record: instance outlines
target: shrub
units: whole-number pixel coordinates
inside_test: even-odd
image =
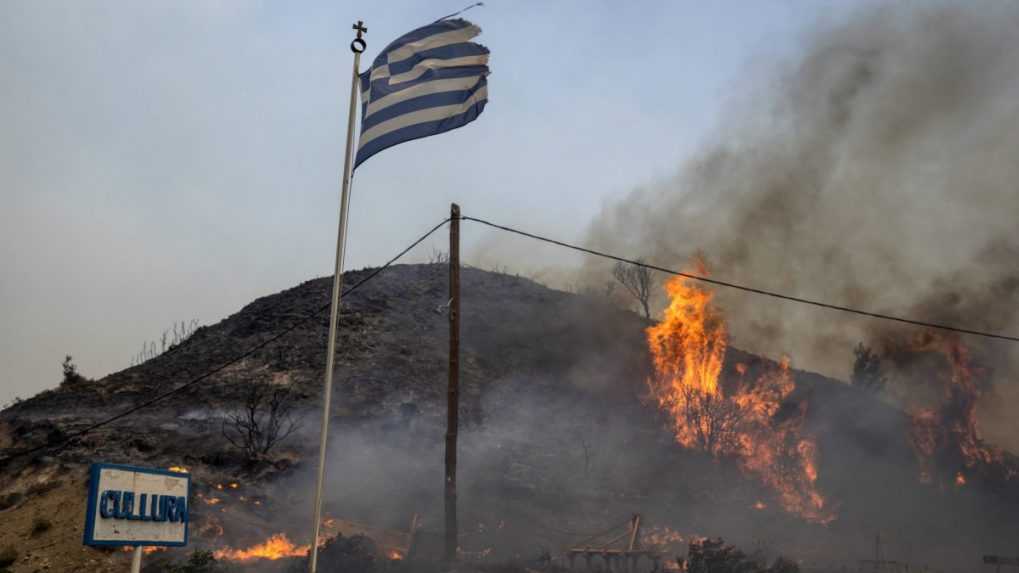
[[[377,559],[377,547],[372,539],[362,535],[344,536],[339,535],[329,540],[319,549],[318,570],[323,573],[375,573],[379,568],[379,563]],[[291,571],[305,571],[307,567],[307,557],[294,564]]]
[[[229,414],[222,424],[222,435],[236,448],[244,452],[249,462],[267,458],[272,450],[299,428],[299,421],[292,413],[297,397],[288,387],[274,387],[270,384],[258,383],[251,386],[243,410]]]
[[[225,571],[222,565],[215,558],[212,552],[207,550],[195,550],[187,560],[168,564],[159,570],[168,573],[219,573]]]
[[[0,551],[0,569],[5,569],[15,563],[18,557],[18,553],[13,546],[8,546],[1,550]]]
[[[62,364],[63,378],[61,385],[69,386],[79,384],[90,381],[79,373],[71,355],[66,355]]]
[[[39,536],[52,528],[52,523],[47,519],[40,517],[36,517],[33,521],[31,529],[30,534],[33,537]]]
[[[11,507],[12,507],[21,501],[24,497],[23,493],[18,492],[15,492],[0,496],[0,511],[2,511]]]
[[[722,538],[709,538],[690,543],[687,569],[688,573],[799,573],[799,568],[796,563],[784,557],[778,557],[770,567],[766,567],[756,556],[750,556],[733,546],[725,544]]]
[[[858,343],[854,350],[854,361],[850,380],[851,384],[868,391],[877,393],[882,391],[888,382],[883,372],[881,356],[862,343]]]
[[[58,480],[48,480],[42,482],[36,483],[30,486],[26,491],[26,496],[31,497],[44,495],[49,492],[60,487],[63,483]]]

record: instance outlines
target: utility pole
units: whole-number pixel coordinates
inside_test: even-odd
[[[874,569],[875,573],[878,573],[881,569],[882,564],[883,566],[883,557],[881,553],[881,547],[880,534],[876,534],[875,539],[875,552]]]
[[[452,563],[456,560],[458,540],[456,475],[458,423],[460,309],[460,264],[459,239],[460,207],[453,202],[450,212],[449,259],[449,356],[447,418],[447,428],[445,450],[445,562]]]

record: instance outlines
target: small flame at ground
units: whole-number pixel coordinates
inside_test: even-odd
[[[966,480],[965,476],[962,472],[958,472],[955,478],[955,482],[956,486],[963,486],[966,484]]]
[[[163,546],[144,546],[142,550],[144,554],[149,554],[157,552],[165,551],[167,548]],[[120,551],[127,553],[135,551],[135,546],[123,546]]]
[[[279,533],[272,536],[264,542],[246,549],[225,548],[214,551],[214,558],[231,561],[246,562],[258,559],[274,560],[291,557],[304,557],[310,549],[309,545],[298,546],[291,542],[285,534]]]
[[[172,466],[168,468],[167,467],[168,471],[182,473],[189,473],[189,472],[188,468],[181,466]]]
[[[403,554],[399,551],[395,549],[392,549],[387,552],[387,557],[391,560],[401,560],[404,558]]]
[[[199,493],[197,496],[202,502],[208,505],[216,505],[222,503],[222,499],[215,497],[208,497],[203,495]]]

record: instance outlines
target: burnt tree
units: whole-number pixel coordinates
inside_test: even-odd
[[[641,307],[646,318],[650,318],[649,300],[651,293],[651,271],[644,265],[643,259],[637,259],[637,264],[626,264],[618,261],[613,269],[613,275],[617,282],[623,286],[627,292],[637,300]]]
[[[299,423],[292,413],[297,398],[289,388],[260,383],[251,386],[243,408],[239,411],[227,415],[222,424],[222,435],[235,447],[243,451],[249,460],[254,461],[268,456],[271,451],[298,429]]]
[[[854,363],[850,380],[852,385],[856,386],[868,391],[877,393],[884,389],[887,380],[883,373],[882,365],[880,356],[862,343],[858,343],[854,350]]]

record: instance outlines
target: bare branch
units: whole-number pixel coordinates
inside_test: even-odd
[[[652,273],[646,266],[627,264],[618,262],[613,269],[613,275],[617,282],[623,286],[629,294],[639,302],[646,318],[650,319],[649,299],[651,294],[652,278]],[[637,263],[643,263],[644,259],[637,259]]]
[[[268,383],[252,384],[243,407],[240,411],[226,415],[221,426],[222,433],[230,444],[243,451],[250,461],[268,457],[272,450],[284,441],[299,428],[299,421],[291,414],[297,398],[288,387],[274,387]]]

